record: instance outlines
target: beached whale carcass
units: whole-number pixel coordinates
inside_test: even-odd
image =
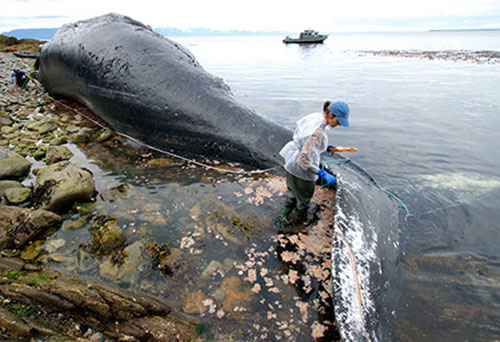
[[[49,92],[73,98],[86,105],[116,129],[133,136],[154,146],[178,152],[190,152],[237,161],[256,166],[274,165],[279,161],[278,152],[292,137],[292,131],[263,118],[235,101],[229,89],[222,80],[211,75],[201,68],[191,53],[178,44],[153,32],[150,28],[127,17],[115,14],[108,15],[63,26],[41,51],[40,80]],[[397,295],[400,264],[398,241],[397,207],[368,174],[351,162],[332,162],[332,156],[327,156],[329,170],[340,176],[336,200],[335,234],[332,248],[333,288],[336,321],[344,342],[390,341],[392,311]]]
[[[280,161],[278,154],[280,149],[292,136],[291,131],[258,115],[248,108],[236,102],[229,88],[221,79],[210,74],[201,67],[190,52],[181,45],[154,32],[147,26],[128,17],[114,13],[62,26],[48,43],[42,47],[40,62],[40,79],[45,88],[51,93],[75,99],[84,104],[114,128],[137,138],[153,146],[179,152],[191,152],[215,158],[220,158],[260,167],[275,165]]]

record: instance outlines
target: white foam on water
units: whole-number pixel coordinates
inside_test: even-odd
[[[500,188],[500,179],[486,176],[481,174],[469,172],[457,172],[453,173],[445,173],[429,175],[423,175],[416,178],[421,180],[424,187],[429,187],[434,189],[454,191],[459,194],[478,196],[484,196],[489,192]]]

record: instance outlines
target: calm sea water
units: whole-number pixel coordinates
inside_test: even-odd
[[[433,60],[384,56],[361,56],[357,50],[405,50],[438,51],[443,50],[500,51],[500,32],[492,32],[443,32],[360,34],[333,34],[321,45],[303,46],[282,44],[280,36],[171,37],[192,51],[202,66],[228,83],[238,100],[260,114],[291,128],[301,116],[321,109],[322,101],[340,99],[350,103],[352,118],[350,128],[337,128],[330,132],[330,142],[336,145],[356,146],[360,151],[349,156],[363,167],[385,188],[398,195],[406,205],[410,215],[403,233],[405,253],[405,279],[396,313],[393,336],[395,341],[500,341],[500,252],[498,235],[500,228],[500,64],[477,64],[471,61]]]

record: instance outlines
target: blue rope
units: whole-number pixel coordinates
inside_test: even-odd
[[[402,205],[406,212],[406,214],[405,218],[406,218],[411,215],[407,207],[403,201],[391,192],[383,188],[379,188],[383,191],[390,195],[394,198]]]
[[[328,160],[324,163],[322,165],[322,169],[324,170],[327,164],[331,162],[348,162],[352,160],[350,159],[345,158],[341,159],[334,159]],[[328,186],[328,182],[327,184],[322,178],[320,188],[324,188],[324,187]]]

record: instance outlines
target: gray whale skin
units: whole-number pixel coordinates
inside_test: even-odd
[[[291,131],[258,115],[253,111],[236,102],[229,88],[221,79],[210,74],[201,67],[190,52],[179,44],[153,32],[151,28],[128,17],[112,13],[103,16],[62,26],[48,43],[42,46],[40,61],[40,80],[49,93],[72,98],[84,104],[115,129],[133,136],[153,146],[178,153],[190,153],[239,162],[256,167],[266,167],[275,165],[281,161],[278,153],[282,146],[293,137]]]

